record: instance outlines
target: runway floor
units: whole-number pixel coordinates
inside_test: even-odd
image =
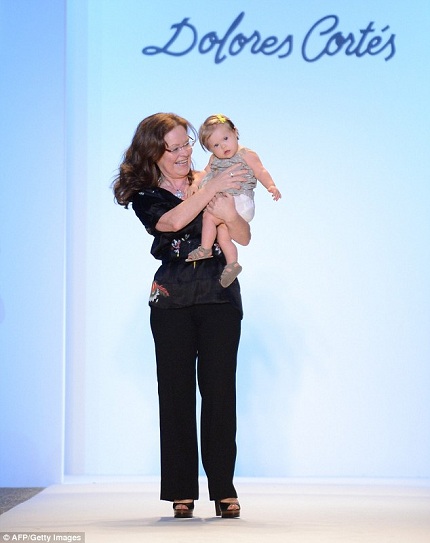
[[[71,480],[65,484],[48,487],[37,495],[0,516],[0,532],[7,532],[11,541],[54,541],[54,535],[62,534],[62,541],[84,541],[88,543],[117,543],[140,542],[199,543],[227,541],[234,543],[289,543],[430,543],[430,480],[375,481],[361,480],[356,481],[276,480],[236,480],[242,509],[241,519],[221,519],[215,516],[213,503],[208,501],[204,479],[201,483],[201,498],[196,504],[194,519],[173,519],[171,503],[158,501],[158,481],[146,480],[98,481],[94,482]],[[29,539],[12,537],[19,533],[26,534]],[[0,541],[7,541],[7,535],[0,534]],[[71,539],[77,533],[79,538]]]

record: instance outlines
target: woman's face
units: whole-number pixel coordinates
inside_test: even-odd
[[[184,127],[178,125],[165,135],[165,139],[166,149],[173,150],[173,153],[166,150],[159,160],[157,164],[163,176],[169,179],[177,179],[186,177],[191,169],[191,163],[192,147],[189,143],[190,139]]]
[[[230,158],[234,156],[238,150],[238,140],[236,131],[232,130],[230,126],[226,123],[216,125],[212,133],[208,138],[208,148],[217,158],[224,159]]]

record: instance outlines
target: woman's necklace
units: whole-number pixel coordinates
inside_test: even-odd
[[[166,184],[172,188],[176,197],[183,199],[185,196],[185,187],[187,183],[188,185],[188,181],[183,181],[179,187],[177,187],[169,180],[163,177],[159,177],[159,185]]]
[[[176,187],[175,196],[181,199],[183,199],[183,198],[185,194],[181,189],[177,188]]]

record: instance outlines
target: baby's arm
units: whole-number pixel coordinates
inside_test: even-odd
[[[252,169],[257,180],[261,182],[264,187],[271,193],[274,200],[276,201],[281,198],[281,194],[274,182],[270,174],[266,169],[262,163],[259,157],[255,152],[251,150],[247,150],[243,156],[246,162]]]

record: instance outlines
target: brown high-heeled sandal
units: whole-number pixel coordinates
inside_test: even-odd
[[[234,502],[228,502],[219,500],[215,500],[215,506],[216,516],[220,516],[223,518],[238,518],[240,515],[240,505],[238,501]],[[233,505],[238,507],[231,509],[228,508]]]
[[[193,516],[194,504],[194,500],[190,501],[177,501],[173,503],[174,517],[175,518],[192,518]],[[178,505],[182,506],[186,506],[183,508],[177,508]]]

